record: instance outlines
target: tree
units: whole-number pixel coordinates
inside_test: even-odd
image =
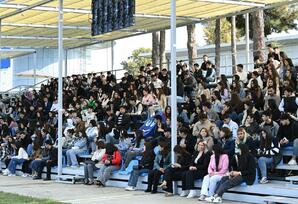
[[[129,72],[131,74],[135,75],[139,73],[139,69],[141,66],[145,66],[150,63],[151,63],[151,59],[147,57],[140,56],[141,54],[150,53],[151,51],[151,49],[149,48],[140,48],[133,51],[131,56],[129,57],[128,57],[127,61],[125,61],[121,62],[121,64],[125,70]]]
[[[265,59],[264,52],[262,51],[265,47],[265,43],[264,38],[265,38],[264,25],[264,21],[263,10],[259,10],[255,12],[254,12],[252,16],[253,17],[252,21],[253,19],[253,48],[254,52],[253,55],[255,56],[259,56],[261,61],[264,61]]]
[[[232,65],[233,69],[232,70],[234,75],[236,72],[236,51],[237,53],[236,44],[236,40],[237,42],[236,37],[236,16],[232,16],[231,23],[231,44],[232,60]]]
[[[219,19],[216,19],[215,29],[214,33],[215,31],[215,61],[216,73],[218,77],[220,73],[220,64],[221,56],[220,58],[221,46],[221,19],[217,18]]]
[[[189,66],[192,67],[195,62],[195,60],[197,57],[197,50],[196,41],[195,28],[196,28],[195,24],[189,24],[191,25],[187,25],[187,33],[188,39],[187,43],[188,53],[189,62]]]
[[[225,18],[221,19],[220,20],[220,28],[221,32],[220,35],[220,39],[221,43],[227,43],[231,42],[231,23]],[[216,26],[216,21],[208,21],[205,25],[204,29],[205,39],[208,44],[215,44],[216,38],[216,37],[214,33]],[[239,39],[241,37],[237,30],[237,39]]]
[[[152,63],[153,67],[157,66],[159,63],[159,51],[160,47],[159,43],[160,44],[159,40],[160,40],[159,36],[159,32],[153,32],[152,35]]]
[[[166,41],[165,37],[166,33],[165,30],[161,30],[163,31],[160,31],[160,45],[159,49],[160,48],[159,52],[160,56],[159,57],[160,62],[159,63],[161,69],[163,68],[164,64],[165,62],[166,64],[166,59],[165,46],[165,42],[166,44],[165,39]]]

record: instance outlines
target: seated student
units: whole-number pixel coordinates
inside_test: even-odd
[[[67,162],[67,166],[76,167],[78,167],[77,155],[80,154],[86,153],[88,152],[87,145],[87,140],[86,135],[79,132],[75,138],[74,137],[73,145],[70,149],[66,151]]]
[[[177,162],[173,164],[171,164],[171,166],[165,170],[164,180],[160,186],[158,187],[164,188],[166,193],[165,196],[173,196],[173,181],[177,181],[182,179],[182,172],[189,168],[192,158],[191,154],[187,152],[184,148],[179,145],[176,145],[174,148],[174,154],[175,152],[177,158]]]
[[[206,128],[202,128],[200,131],[198,138],[199,140],[202,139],[206,144],[207,149],[208,151],[212,151],[213,145],[214,145],[214,141],[212,137],[209,134],[207,129]]]
[[[88,139],[89,148],[89,150],[90,148],[93,153],[96,149],[96,146],[95,141],[97,140],[99,131],[97,127],[97,124],[95,120],[90,120],[89,126],[88,126],[86,130],[86,134]]]
[[[215,195],[208,200],[209,201],[220,203],[222,202],[222,197],[225,192],[229,189],[239,185],[244,182],[248,185],[253,185],[254,181],[255,181],[256,171],[256,164],[254,156],[250,153],[249,148],[246,144],[240,144],[239,147],[239,154],[240,154],[237,160],[234,158],[231,165],[232,166],[232,170],[229,174],[229,176],[224,176],[220,181],[215,192]]]
[[[141,155],[142,155],[142,159],[140,160],[139,165],[133,167],[133,171],[131,172],[130,177],[128,183],[128,187],[125,188],[125,190],[130,191],[134,191],[137,185],[138,179],[141,174],[146,173],[153,169],[154,159],[155,155],[150,142],[145,142],[144,146],[144,150]]]
[[[187,196],[187,198],[192,198],[196,196],[197,195],[197,191],[195,190],[194,185],[196,179],[202,179],[207,173],[208,166],[210,161],[211,154],[212,153],[208,151],[206,143],[202,140],[199,140],[196,145],[196,150],[192,158],[192,161],[189,167],[189,168],[182,172],[182,193],[179,195],[182,197]]]
[[[171,162],[171,156],[170,147],[167,142],[161,141],[158,144],[158,148],[159,150],[155,157],[154,161],[154,165],[153,170],[150,170],[148,176],[148,185],[146,190],[144,191],[147,192],[151,192],[152,194],[157,193],[157,189],[160,178],[162,174],[164,174],[166,169],[170,166]]]
[[[58,160],[58,149],[53,147],[52,141],[50,140],[46,140],[45,143],[45,153],[43,157],[42,158],[38,157],[34,160],[32,161],[30,165],[32,169],[32,172],[35,172],[33,178],[34,180],[41,179],[43,167],[44,169],[45,165],[47,170],[46,174],[46,178],[43,180],[51,180],[51,167],[57,166]]]
[[[222,148],[224,153],[228,155],[230,159],[234,156],[235,150],[235,142],[231,135],[231,132],[229,128],[227,127],[223,127],[220,129],[219,138],[217,141],[217,143],[221,145]]]
[[[7,139],[6,142],[2,143],[0,147],[1,152],[0,153],[0,173],[2,173],[2,163],[4,163],[7,167],[11,159],[11,157],[15,156],[17,151],[17,146],[16,148],[15,142],[13,138],[14,137],[6,136]]]
[[[85,180],[84,178],[84,184],[88,185],[92,185],[94,182],[94,176],[93,178],[94,169],[99,169],[103,166],[102,159],[105,153],[105,143],[102,141],[97,141],[96,144],[97,148],[95,152],[92,155],[91,160],[85,162],[84,171]]]
[[[280,127],[277,134],[277,139],[281,147],[293,146],[293,148],[294,148],[292,157],[288,164],[291,165],[297,165],[298,149],[298,122],[291,119],[290,115],[286,113],[280,117]]]
[[[276,138],[272,137],[267,129],[262,129],[261,132],[260,141],[260,145],[258,149],[257,148],[258,166],[259,167],[261,174],[261,178],[260,183],[263,184],[268,183],[267,176],[267,167],[271,167],[274,166],[275,161],[274,160],[274,156],[278,154],[279,152],[278,142],[277,142]]]
[[[16,168],[17,165],[22,165],[24,161],[28,159],[28,155],[26,151],[24,145],[23,147],[21,143],[17,144],[15,145],[17,145],[18,153],[16,156],[11,157],[11,159],[7,167],[8,168],[4,170],[3,175],[6,176],[15,176]]]
[[[258,145],[250,136],[245,130],[245,129],[241,127],[237,131],[237,137],[235,141],[235,153],[237,156],[240,152],[239,144],[246,144],[248,147],[251,154],[256,155],[258,146],[256,145]]]
[[[201,189],[201,194],[199,198],[200,201],[206,200],[206,201],[210,200],[215,193],[216,187],[218,183],[225,174],[228,173],[229,169],[229,159],[228,155],[224,154],[220,144],[215,144],[213,147],[213,154],[211,157],[208,168],[208,174],[204,177]]]
[[[185,127],[181,127],[178,133],[178,143],[181,147],[185,148],[185,150],[191,154],[193,154],[194,150],[194,147],[196,143],[196,140],[197,138],[191,135],[189,128]]]
[[[120,152],[115,145],[111,143],[107,143],[106,146],[106,151],[102,159],[103,164],[104,164],[100,169],[99,174],[96,181],[97,181],[96,184],[104,187],[106,183],[110,177],[112,172],[116,170],[119,170],[121,165],[121,160],[122,160]]]
[[[41,159],[42,157],[42,150],[38,140],[34,139],[32,145],[32,150],[33,151],[29,152],[27,147],[27,152],[29,157],[27,161],[26,159],[23,163],[22,167],[23,177],[25,177],[29,176],[30,173],[32,173],[30,166],[31,162],[36,159]]]

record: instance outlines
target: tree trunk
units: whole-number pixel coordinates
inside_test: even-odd
[[[237,65],[236,58],[236,51],[237,53],[236,44],[236,16],[232,16],[231,27],[231,44],[232,60],[232,70],[233,76],[236,72],[236,66]]]
[[[166,41],[165,37],[166,33],[165,30],[161,30],[163,31],[160,31],[160,48],[159,52],[160,56],[159,63],[161,71],[163,67],[164,69],[167,65],[166,64],[166,60],[165,45],[165,39]]]
[[[152,66],[155,67],[159,64],[159,32],[153,32],[152,35]]]
[[[187,43],[188,53],[189,63],[190,69],[191,69],[196,60],[197,56],[197,50],[196,41],[195,28],[196,28],[195,24],[190,24],[192,25],[187,25],[187,33],[188,39]]]
[[[220,56],[221,46],[220,48],[221,40],[221,21],[218,17],[218,19],[216,19],[215,32],[215,59],[216,73],[218,77],[220,74],[220,62],[221,58]]]
[[[265,60],[265,56],[263,50],[265,48],[265,44],[264,23],[264,15],[263,10],[258,10],[252,14],[253,28],[253,41],[254,57],[257,56],[259,56],[261,61],[263,61]]]

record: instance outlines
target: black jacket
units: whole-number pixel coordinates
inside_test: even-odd
[[[191,163],[192,159],[191,153],[190,155],[188,152],[186,153],[185,154],[178,157],[177,159],[177,163],[181,165],[180,171],[181,170],[187,170],[189,167]]]
[[[57,163],[58,161],[58,149],[53,147],[49,150],[49,160],[53,161],[51,162],[53,163]]]
[[[207,171],[210,160],[210,158],[212,154],[212,153],[208,151],[208,152],[203,153],[199,159],[198,160],[196,164],[195,161],[199,153],[197,150],[193,155],[192,160],[191,166],[195,166],[196,167],[198,171],[204,171],[206,176],[207,172]]]
[[[150,152],[152,153],[149,153],[145,155],[143,155],[142,159],[140,161],[139,165],[139,169],[147,169],[152,170],[153,168],[155,156],[154,152]]]
[[[243,179],[246,183],[247,185],[251,185],[254,183],[256,176],[256,161],[254,157],[250,152],[244,159],[240,156],[238,156],[238,163],[234,156],[233,160],[232,158],[232,169],[235,171],[240,171]]]
[[[185,138],[186,150],[186,151],[190,153],[192,155],[194,151],[194,147],[196,144],[197,138],[195,137],[190,134]],[[181,139],[182,138],[178,138],[178,144],[180,143]]]

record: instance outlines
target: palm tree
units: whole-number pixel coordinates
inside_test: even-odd
[[[215,33],[215,59],[216,73],[218,77],[220,73],[220,60],[221,60],[220,56],[221,46],[220,48],[221,40],[221,20],[219,17],[217,20],[216,18]]]
[[[195,62],[195,60],[197,57],[197,53],[196,38],[195,31],[196,25],[194,24],[189,24],[191,25],[187,25],[187,33],[188,39],[187,44],[188,52],[189,64],[190,68],[192,67]]]
[[[231,23],[231,44],[232,60],[232,69],[234,75],[236,72],[236,51],[237,53],[236,46],[236,16],[232,16]]]
[[[257,10],[259,11],[255,11],[252,15],[253,25],[253,42],[254,56],[259,56],[262,62],[263,61],[265,60],[265,56],[263,50],[265,48],[265,44],[264,37],[265,39],[264,28],[264,14],[263,10]]]
[[[152,35],[152,66],[154,67],[158,65],[159,63],[159,43],[160,45],[159,40],[160,40],[159,37],[159,32],[153,32]]]
[[[165,45],[165,34],[166,34],[165,30],[161,30],[160,33],[160,40],[159,55],[160,53],[159,62],[160,68],[162,69],[164,65],[164,63],[166,63]]]

